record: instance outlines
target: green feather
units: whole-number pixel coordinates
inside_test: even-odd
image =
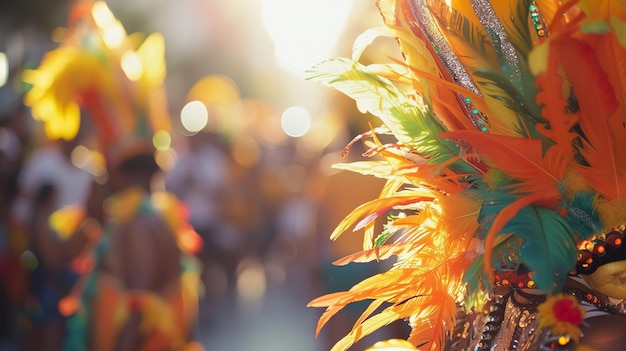
[[[397,88],[387,79],[368,72],[363,65],[345,58],[337,58],[324,61],[310,69],[306,71],[306,78],[314,80],[337,90],[354,99],[362,112],[369,112],[380,119],[390,129],[400,142],[411,145],[415,143],[423,133],[428,132],[421,127],[423,116],[422,108],[414,101]],[[433,127],[438,129],[437,134],[444,129],[439,125]]]
[[[533,278],[539,289],[548,292],[557,290],[563,286],[568,274],[574,267],[576,260],[576,235],[574,231],[564,218],[552,210],[537,206],[528,206],[519,211],[517,215],[502,229],[504,233],[513,233],[523,240],[519,253],[519,261],[527,266],[533,273]]]
[[[337,58],[322,62],[307,71],[307,79],[317,81],[341,92],[355,100],[360,110],[364,112],[369,112],[380,119],[392,132],[401,143],[412,147],[432,163],[439,164],[457,156],[460,148],[453,142],[436,137],[445,131],[444,127],[421,105],[414,99],[407,96],[389,80],[369,72],[366,66],[345,58]],[[457,161],[451,168],[464,173],[475,173],[474,168],[462,161]]]
[[[534,94],[537,92],[535,88],[529,88],[530,98],[527,98],[524,92],[519,91],[516,86],[499,72],[489,68],[480,67],[473,69],[475,76],[481,79],[476,81],[484,90],[486,94],[500,101],[509,109],[515,111],[521,119],[519,124],[520,128],[518,132],[525,137],[531,137],[541,139],[546,139],[540,133],[536,131],[535,124],[539,122],[546,122],[541,115],[540,107],[536,104]],[[534,87],[534,78],[531,77],[531,83]],[[526,134],[526,130],[530,131],[530,135]],[[524,128],[520,127],[523,125],[527,126]],[[531,74],[527,72],[524,74]]]
[[[518,199],[510,193],[504,190],[494,191],[484,183],[482,184],[477,184],[475,189],[472,190],[477,198],[483,199],[478,220],[482,227],[480,237],[484,237],[491,227],[494,218],[506,207],[516,200]]]
[[[385,244],[389,238],[390,239],[397,231],[397,228],[394,228],[391,224],[394,220],[398,218],[397,216],[388,216],[387,220],[387,224],[379,235],[375,238],[374,243],[374,248],[378,248]]]
[[[464,274],[463,281],[468,284],[467,304],[466,307],[468,309],[473,307],[480,308],[485,300],[485,292],[491,290],[489,279],[485,272],[483,255],[481,254],[474,259]],[[501,235],[493,248],[494,252],[503,252],[508,251],[510,246],[517,240],[511,233],[506,235]],[[496,267],[500,266],[499,262]],[[493,255],[500,257],[501,255]]]
[[[467,294],[466,309],[469,310],[473,308],[480,308],[484,302],[483,292],[490,290],[489,280],[485,272],[483,261],[483,255],[479,255],[474,259],[469,267],[464,274],[463,279],[467,284]]]
[[[580,239],[587,239],[596,234],[601,232],[604,227],[600,219],[598,211],[595,209],[594,202],[596,194],[589,192],[580,191],[575,193],[570,203],[566,205],[568,212],[567,220],[571,227],[576,229],[577,234],[580,236]]]
[[[549,209],[537,206],[529,206],[520,210],[516,216],[509,221],[498,235],[498,244],[494,247],[493,263],[494,267],[510,269],[515,269],[523,262],[533,273],[533,278],[539,288],[547,292],[553,291],[562,287],[568,274],[573,268],[576,261],[576,234],[567,221],[558,214]],[[497,213],[516,198],[501,192],[493,193],[491,198],[485,198],[481,212],[480,220],[484,227],[482,232],[486,233],[491,225],[491,221]],[[465,281],[469,282],[471,288],[476,288],[476,280],[483,266],[483,258],[476,258],[466,274]],[[512,256],[509,252],[518,252],[517,256]]]

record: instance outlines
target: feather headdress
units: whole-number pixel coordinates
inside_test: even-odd
[[[27,70],[22,78],[33,86],[25,97],[25,103],[32,107],[33,116],[44,123],[46,133],[49,138],[70,140],[76,136],[81,123],[81,110],[92,121],[101,148],[107,152],[108,161],[114,163],[141,149],[149,149],[154,134],[159,131],[169,131],[170,125],[163,85],[166,73],[164,51],[164,40],[161,34],[155,33],[148,36],[143,41],[140,34],[127,35],[125,29],[103,1],[81,0],[72,8],[62,44],[56,49],[47,53],[37,70]]]
[[[353,301],[372,301],[350,333],[337,343],[333,350],[344,350],[369,333],[398,319],[408,319],[412,325],[411,344],[429,350],[441,350],[454,327],[458,303],[467,308],[480,308],[487,298],[497,270],[530,270],[533,285],[547,293],[560,291],[569,273],[575,270],[578,244],[626,220],[626,8],[623,1],[535,1],[376,0],[385,28],[367,31],[356,40],[352,58],[337,58],[322,62],[308,71],[308,77],[338,90],[355,99],[359,108],[378,117],[384,125],[373,130],[368,155],[377,159],[336,166],[388,180],[379,198],[359,206],[331,233],[334,239],[350,228],[365,229],[364,251],[339,260],[338,265],[398,257],[393,269],[364,280],[348,291],[329,294],[311,301],[310,306],[328,308],[319,321],[318,330],[343,307]],[[366,65],[359,63],[360,54],[378,36],[396,37],[405,61]],[[375,135],[392,134],[398,141],[384,145]],[[381,234],[374,235],[376,219],[388,219]],[[403,213],[385,218],[391,209]]]

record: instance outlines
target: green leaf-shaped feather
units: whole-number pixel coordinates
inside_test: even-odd
[[[339,91],[354,99],[361,111],[368,112],[377,117],[388,127],[399,141],[416,149],[416,151],[433,163],[442,163],[459,154],[459,147],[448,140],[436,138],[438,134],[446,130],[429,111],[416,100],[408,96],[393,84],[390,80],[369,72],[366,66],[345,58],[335,58],[320,63],[307,71],[307,79],[314,80]],[[463,162],[456,162],[453,168],[468,173],[475,170]]]
[[[537,206],[528,206],[519,211],[517,215],[504,227],[503,232],[508,233],[513,233],[523,240],[519,255],[520,262],[525,264],[533,272],[533,277],[539,289],[548,292],[557,290],[563,286],[568,274],[574,267],[576,260],[576,246],[575,233],[565,219],[552,210]]]

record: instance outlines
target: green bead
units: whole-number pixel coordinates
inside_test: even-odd
[[[465,103],[469,104],[471,102],[471,98],[467,97],[464,99]]]

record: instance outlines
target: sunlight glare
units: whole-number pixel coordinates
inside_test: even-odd
[[[354,0],[261,0],[263,23],[275,45],[274,54],[277,64],[286,70],[298,76],[302,77],[306,69],[331,56],[341,32],[346,25]]]

